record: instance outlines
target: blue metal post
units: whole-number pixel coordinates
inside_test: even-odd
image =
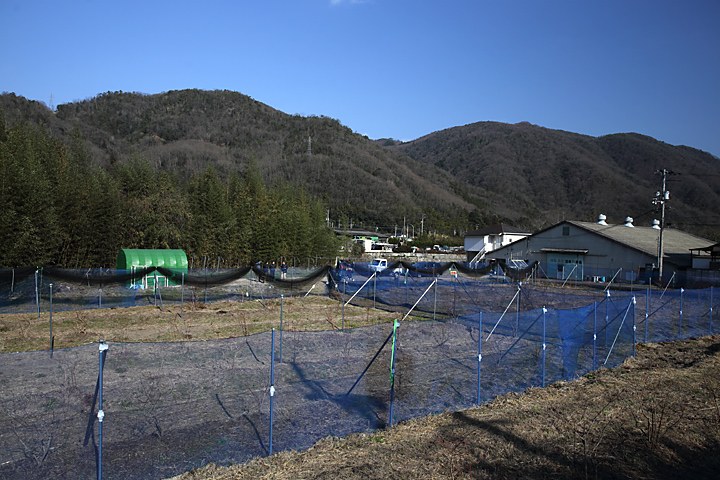
[[[478,326],[479,324],[478,339],[478,369],[477,392],[477,404],[480,405],[481,383],[481,364],[482,356],[481,352],[482,352],[481,348],[482,338],[482,311],[479,314]]]
[[[38,319],[40,319],[39,295],[38,286],[38,270],[36,270],[35,275],[35,286],[36,306]]]
[[[594,313],[593,336],[593,371],[596,370],[596,353],[597,331],[597,302],[593,302],[594,309]]]
[[[284,300],[284,296],[285,295],[281,294],[281,306],[280,327],[280,336],[279,357],[279,362],[282,363],[282,348],[283,344],[282,340],[283,332],[283,322]]]
[[[679,326],[678,339],[682,339],[682,327],[683,307],[683,294],[684,290],[682,287],[680,290],[680,300],[679,321]]]
[[[274,384],[274,368],[275,346],[275,330],[273,327],[272,331],[271,350],[271,363],[270,396],[270,420],[269,443],[269,455],[273,455],[273,424],[274,402],[274,395],[275,391]]]
[[[108,349],[108,345],[103,342],[103,340],[100,340],[99,347],[99,370],[98,389],[99,393],[98,398],[98,411],[97,415],[98,421],[98,480],[102,480],[102,442],[104,413],[103,408],[103,372],[106,353]]]
[[[433,317],[434,322],[436,319],[437,296],[437,290],[438,278],[436,278],[434,284],[434,300]]]
[[[180,318],[184,317],[183,316],[184,295],[184,273],[181,273],[181,305]]]
[[[456,302],[457,296],[456,294],[457,290],[457,285],[458,281],[457,278],[457,274],[450,278],[454,277],[453,282],[453,299],[452,306],[453,310],[452,313],[452,317],[456,318],[458,316],[457,311],[457,306]]]
[[[543,341],[542,345],[543,353],[543,365],[542,382],[542,386],[545,387],[545,377],[546,347],[546,315],[547,309],[543,306]]]
[[[344,301],[346,291],[346,287],[347,279],[343,278],[343,286],[342,307],[342,329],[344,330],[345,309],[345,299]]]
[[[651,301],[651,289],[649,288],[647,289],[646,300],[645,325],[644,332],[644,342],[647,343],[648,339],[648,326],[649,316]]]
[[[517,303],[516,314],[516,327],[515,332],[519,332],[519,320],[520,304],[520,300],[522,288],[522,282],[519,282],[518,287]]]
[[[53,301],[52,290],[53,284],[51,283],[49,284],[50,292],[50,345],[51,357],[52,359],[54,347],[53,328],[53,317],[52,319],[53,311]]]
[[[607,340],[609,321],[609,310],[610,296],[610,292],[608,289],[606,292],[606,303],[605,324],[605,337],[604,346],[607,346]]]
[[[633,358],[636,358],[636,323],[635,312],[636,298],[634,295],[632,299],[633,321]]]

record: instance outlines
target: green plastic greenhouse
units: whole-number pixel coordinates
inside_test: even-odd
[[[140,270],[150,267],[161,267],[177,271],[188,272],[188,263],[187,256],[183,250],[179,249],[121,249],[117,255],[116,268],[120,270],[127,270],[131,271]],[[144,288],[153,287],[156,281],[159,286],[167,286],[174,283],[158,272],[154,272],[143,277],[135,279],[131,282],[130,286],[136,288]]]

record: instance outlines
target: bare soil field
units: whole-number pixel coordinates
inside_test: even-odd
[[[288,451],[227,468],[213,465],[177,476],[173,480],[309,479],[456,479],[544,479],[549,478],[572,479],[720,479],[720,335],[670,343],[639,345],[637,358],[628,360],[617,368],[596,371],[571,382],[559,382],[544,388],[532,388],[521,394],[507,394],[477,408],[419,418],[370,434],[355,434],[342,438],[325,438],[304,452]]]

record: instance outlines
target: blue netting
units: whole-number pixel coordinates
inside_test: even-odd
[[[391,387],[392,324],[321,332],[286,331],[276,338],[273,408],[273,451],[307,448],[321,438],[375,430],[388,424],[441,411],[463,409],[505,393],[578,377],[598,368],[618,365],[633,354],[636,341],[664,341],[713,333],[713,290],[639,291],[572,290],[506,282],[480,272],[476,275],[449,269],[439,276],[408,270],[373,273],[362,268],[328,270],[327,284],[312,290],[357,304],[396,311],[399,320],[410,314],[397,328],[394,382]],[[167,478],[214,461],[225,465],[270,453],[270,404],[271,332],[217,341],[173,343],[110,343],[104,370],[103,474],[108,479]],[[89,345],[62,350],[0,355],[0,478],[94,478],[97,465],[97,425],[98,345]],[[249,277],[187,288],[200,298],[241,300],[280,291],[267,276],[264,283],[248,272]],[[155,302],[157,293],[164,302],[179,302],[177,286],[157,290],[102,285],[102,306]],[[99,307],[100,287],[53,279],[57,305]],[[35,277],[34,273],[0,292],[4,308],[13,311],[35,311]],[[38,279],[42,312],[49,306],[48,278]],[[303,295],[322,279],[302,288]]]

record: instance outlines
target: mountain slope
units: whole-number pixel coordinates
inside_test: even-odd
[[[76,124],[89,142],[93,161],[107,168],[139,156],[146,158],[157,168],[174,172],[181,183],[212,165],[223,177],[244,171],[252,163],[257,164],[269,185],[288,183],[300,186],[327,204],[332,222],[348,221],[371,228],[379,225],[389,230],[404,223],[417,225],[424,215],[426,229],[460,232],[500,221],[535,231],[564,219],[593,221],[598,213],[607,214],[609,222],[621,223],[627,215],[643,226],[659,216],[651,202],[660,185],[660,177],[654,173],[658,169],[672,170],[668,185],[671,195],[666,218],[668,224],[710,238],[720,239],[720,191],[719,158],[689,147],[668,145],[646,136],[629,133],[594,137],[540,127],[524,122],[513,125],[494,122],[481,122],[436,132],[406,143],[385,139],[376,142],[355,133],[336,120],[326,117],[288,115],[238,92],[185,90],[151,95],[117,92],[59,106],[55,114],[41,104],[10,94],[0,95],[0,102],[9,121],[20,119],[43,125],[55,135],[66,139]]]
[[[488,200],[491,209],[521,225],[535,229],[565,219],[594,220],[597,214],[604,212],[613,223],[622,222],[626,216],[633,216],[638,223],[649,224],[653,218],[658,218],[651,202],[656,191],[660,189],[660,176],[653,173],[659,169],[668,169],[677,174],[669,177],[668,189],[672,192],[667,218],[668,223],[705,234],[713,233],[720,223],[720,217],[713,207],[720,203],[719,159],[705,152],[687,147],[672,146],[639,134],[616,134],[598,138],[540,127],[526,123],[512,125],[493,122],[481,122],[433,133],[411,142],[391,145],[387,148],[406,154],[429,165],[438,166],[454,176],[462,178]]]
[[[224,176],[244,171],[250,162],[257,163],[269,185],[287,182],[303,186],[310,194],[325,200],[334,223],[346,218],[357,224],[392,226],[407,220],[419,222],[423,213],[432,220],[436,229],[465,229],[468,213],[475,208],[472,194],[465,193],[464,198],[454,193],[454,179],[438,168],[425,165],[404,155],[386,150],[330,118],[288,115],[236,92],[185,90],[152,95],[119,92],[102,94],[92,99],[58,106],[56,115],[32,102],[7,94],[2,96],[5,113],[12,119],[21,118],[44,124],[59,136],[67,135],[76,123],[90,143],[94,161],[105,168],[139,155],[149,159],[155,167],[176,172],[184,180],[212,165]]]

